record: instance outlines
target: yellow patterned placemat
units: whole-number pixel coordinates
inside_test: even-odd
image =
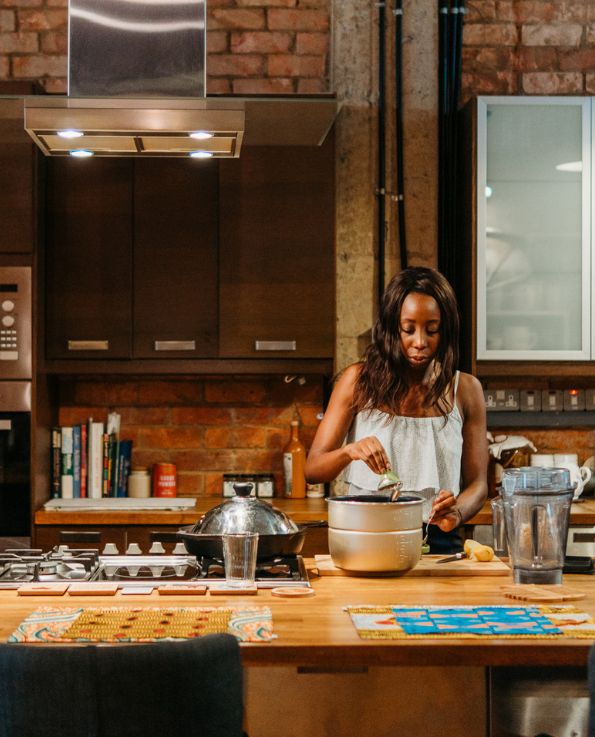
[[[267,607],[247,607],[240,609],[224,607],[141,607],[125,608],[117,607],[83,608],[66,607],[62,608],[41,607],[26,618],[9,638],[10,642],[149,642],[165,639],[188,639],[214,633],[231,633],[241,642],[268,642],[274,639],[271,610]]]

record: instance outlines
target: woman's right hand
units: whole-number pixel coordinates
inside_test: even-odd
[[[375,474],[382,474],[391,467],[388,457],[384,448],[376,436],[369,436],[354,442],[346,445],[344,449],[352,461],[359,460],[363,461]]]

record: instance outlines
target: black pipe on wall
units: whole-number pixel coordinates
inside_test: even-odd
[[[457,167],[458,147],[457,142],[459,134],[457,120],[460,90],[463,16],[465,12],[464,0],[439,0],[438,7],[439,39],[439,126],[438,207],[438,268],[456,288],[461,276],[457,272],[457,264],[461,262],[461,244],[458,237]]]
[[[406,233],[405,204],[404,191],[404,147],[403,124],[403,73],[402,50],[403,36],[402,27],[403,13],[402,0],[396,0],[393,12],[395,17],[394,26],[394,57],[395,79],[395,156],[396,178],[396,194],[398,221],[398,235],[400,262],[401,268],[407,268],[408,264]]]
[[[379,11],[378,24],[378,149],[378,177],[377,186],[378,208],[377,216],[378,220],[377,226],[378,230],[378,265],[377,296],[378,306],[380,307],[384,291],[385,271],[386,217],[386,97],[385,85],[386,83],[385,62],[386,46],[385,42],[386,26],[385,12],[386,7],[384,2],[378,2],[377,6]]]

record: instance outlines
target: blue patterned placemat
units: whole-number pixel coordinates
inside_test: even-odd
[[[464,606],[407,606],[403,605],[381,606],[362,606],[345,607],[361,639],[398,639],[412,637],[445,637],[468,638],[480,637],[503,638],[527,637],[534,638],[556,638],[565,636],[595,638],[595,624],[589,614],[573,606],[536,605],[528,606],[506,605]]]

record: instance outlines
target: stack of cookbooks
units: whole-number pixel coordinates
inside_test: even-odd
[[[132,440],[120,439],[120,414],[113,412],[108,415],[106,423],[89,418],[87,422],[79,425],[53,427],[51,434],[51,498],[81,498],[124,497],[127,493],[127,482],[131,464]]]

